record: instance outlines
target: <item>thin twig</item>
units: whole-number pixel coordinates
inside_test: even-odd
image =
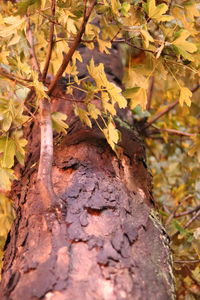
[[[174,217],[176,218],[188,215],[193,213],[199,210],[200,210],[200,205],[199,205],[194,208],[187,211],[181,212],[183,213],[175,214]]]
[[[184,229],[188,228],[200,215],[200,210],[198,210],[194,216],[183,226]],[[170,237],[171,240],[175,237],[181,232],[177,231],[171,236]]]
[[[145,129],[149,127],[159,119],[173,109],[179,102],[179,100],[178,100],[174,102],[169,105],[164,109],[161,111],[146,123],[145,128]]]
[[[46,78],[49,66],[49,65],[51,58],[53,46],[53,41],[54,29],[54,25],[53,21],[50,25],[50,32],[49,43],[48,47],[47,56],[44,68],[42,74],[42,81],[44,82]],[[51,8],[52,16],[54,19],[55,13],[55,0],[52,0],[51,4]]]
[[[189,195],[187,196],[183,199],[184,200],[179,201],[178,205],[177,205],[168,218],[165,223],[165,226],[169,224],[176,214],[177,211],[182,204],[186,201],[192,198],[193,196],[194,195]]]
[[[146,49],[141,47],[139,47],[133,44],[127,40],[125,39],[120,39],[112,41],[115,43],[124,43],[128,45],[133,48],[143,51],[148,52],[154,54],[155,54],[155,52],[151,50]]]
[[[29,43],[30,47],[30,56],[32,69],[36,71],[38,74],[39,78],[41,78],[41,73],[39,64],[35,51],[34,40],[31,28],[30,19],[31,18],[27,16],[26,18],[27,20],[27,39]]]
[[[200,216],[200,210],[198,210],[194,216],[188,221],[184,227],[185,228],[189,227],[197,218],[198,217]]]
[[[17,77],[14,75],[6,71],[4,68],[0,67],[0,76],[4,77],[19,84],[28,88],[30,88],[30,85],[26,82],[29,82],[29,80],[18,77]]]
[[[147,100],[146,110],[149,111],[151,108],[151,102],[153,93],[154,85],[154,77],[152,76],[149,81],[149,87],[148,91]]]
[[[197,134],[189,133],[173,129],[163,128],[159,128],[155,126],[152,125],[152,127],[153,127],[159,130],[160,131],[164,131],[170,134],[180,135],[185,136],[192,137],[196,135]]]
[[[174,263],[178,263],[182,264],[187,263],[199,263],[200,261],[200,259],[196,259],[198,260],[180,260],[174,261]]]

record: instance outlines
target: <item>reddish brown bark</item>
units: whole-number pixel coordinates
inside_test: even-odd
[[[35,146],[33,157],[29,157],[29,165],[24,171],[21,182],[16,184],[13,190],[13,196],[17,210],[17,217],[11,231],[5,254],[4,264],[0,289],[0,300],[36,299],[71,300],[77,299],[93,300],[152,299],[166,300],[174,298],[170,255],[167,236],[152,212],[150,177],[143,161],[144,151],[139,140],[134,133],[125,128],[120,128],[122,135],[121,147],[123,151],[118,159],[97,129],[89,129],[81,125],[78,121],[74,121],[67,136],[63,138],[61,144],[56,146],[53,167],[53,181],[55,193],[61,199],[63,204],[62,211],[44,211],[36,185],[36,170],[31,161],[38,159],[37,139],[31,146]]]

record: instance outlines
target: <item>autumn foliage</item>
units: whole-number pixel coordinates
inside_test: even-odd
[[[195,1],[171,0],[160,1],[150,0],[99,0],[95,1],[89,0],[23,0],[19,1],[1,1],[0,12],[0,193],[0,255],[3,256],[3,247],[14,216],[9,195],[13,181],[18,179],[16,164],[24,165],[27,142],[23,132],[31,122],[49,122],[48,134],[52,136],[55,132],[61,137],[67,133],[67,115],[60,111],[51,111],[49,106],[56,95],[54,90],[64,76],[65,80],[64,91],[71,97],[74,111],[83,123],[90,127],[94,121],[105,136],[112,149],[120,157],[120,131],[116,129],[114,121],[119,110],[126,109],[130,115],[123,122],[123,126],[136,127],[146,144],[148,163],[153,176],[154,197],[171,241],[174,258],[174,273],[176,277],[178,299],[197,299],[199,295],[200,229],[198,222],[200,218],[200,166],[200,116],[199,89],[200,44],[199,40],[200,18],[200,4]],[[109,76],[104,60],[99,61],[93,51],[112,57],[114,47],[119,52],[122,66],[120,82],[117,86]],[[42,178],[47,171],[43,167],[45,153],[41,153],[39,172]],[[91,57],[86,61],[82,49],[91,50]],[[82,103],[77,102],[75,98],[77,91],[81,94]],[[44,143],[46,129],[41,127],[41,135]],[[54,139],[48,146],[51,154]],[[84,64],[86,73],[80,76]]]

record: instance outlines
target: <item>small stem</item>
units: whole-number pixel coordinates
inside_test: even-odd
[[[44,207],[48,208],[57,204],[58,204],[55,193],[54,193],[52,185],[52,174],[53,152],[53,133],[51,116],[50,109],[50,104],[49,100],[45,98],[40,100],[40,124],[41,136],[40,157],[37,178],[41,196],[43,201]]]
[[[197,134],[189,133],[173,129],[163,128],[159,128],[155,126],[151,126],[159,130],[160,131],[164,131],[169,133],[170,134],[180,135],[185,136],[192,137],[196,135]]]
[[[188,215],[193,213],[199,210],[200,210],[200,205],[199,205],[194,208],[187,211],[181,212],[183,213],[175,214],[174,217],[176,218]]]
[[[39,63],[35,52],[34,41],[32,30],[31,31],[30,17],[27,16],[26,18],[27,20],[27,39],[29,43],[30,47],[30,57],[32,69],[36,71],[38,74],[39,78],[41,77],[41,73]]]
[[[44,82],[46,78],[49,66],[49,65],[51,58],[53,47],[53,41],[54,29],[54,25],[53,21],[50,25],[50,32],[49,43],[48,47],[47,56],[44,68],[42,74],[42,81]],[[56,16],[55,15],[55,0],[52,0],[51,7],[52,17]]]
[[[30,85],[26,82],[29,82],[29,80],[17,77],[6,71],[4,68],[0,67],[0,76],[4,77],[19,84],[28,88],[30,88]]]
[[[150,111],[151,107],[151,102],[153,93],[154,85],[154,79],[153,75],[150,79],[149,87],[148,91],[147,100],[146,110]]]

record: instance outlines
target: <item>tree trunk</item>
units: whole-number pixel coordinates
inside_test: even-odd
[[[36,168],[33,163],[38,157],[38,134],[34,134],[35,148],[20,181],[13,188],[13,198],[17,207],[16,218],[7,242],[0,291],[0,299],[5,300],[33,299],[70,300],[104,300],[141,299],[156,300],[174,299],[174,293],[170,254],[167,237],[157,217],[152,205],[150,176],[145,166],[143,146],[135,134],[125,127],[119,128],[122,133],[121,154],[117,157],[98,130],[85,127],[77,121],[71,128],[68,135],[55,148],[53,172],[53,178],[54,190],[62,201],[63,205],[62,210],[56,209],[47,211],[43,210],[36,184]]]

